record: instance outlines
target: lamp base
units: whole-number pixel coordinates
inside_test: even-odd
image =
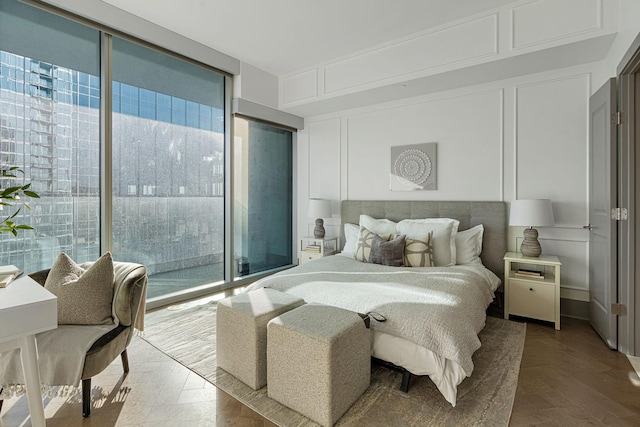
[[[521,250],[522,255],[530,257],[539,257],[542,253],[540,244],[538,240],[538,233],[536,229],[532,228],[524,229],[524,239],[521,245],[520,252]]]
[[[323,226],[324,222],[323,219],[319,218],[315,220],[314,237],[318,239],[326,237],[325,236],[325,230]]]

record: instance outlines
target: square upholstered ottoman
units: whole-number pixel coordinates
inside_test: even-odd
[[[324,426],[332,426],[356,401],[368,387],[370,383],[370,332],[360,315],[354,312],[330,306],[311,304],[306,304],[275,318],[268,323],[267,340],[267,366],[268,396]]]
[[[267,323],[272,319],[288,311],[304,304],[304,300],[298,297],[271,289],[258,289],[256,290],[226,298],[218,302],[216,316],[216,343],[217,363],[219,367],[225,370],[255,390],[264,386],[267,382],[266,365]]]

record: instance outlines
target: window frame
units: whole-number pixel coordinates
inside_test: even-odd
[[[233,96],[234,76],[240,73],[240,61],[191,40],[103,2],[87,4],[79,3],[73,13],[40,0],[20,0],[27,4],[100,31],[100,105],[100,253],[112,250],[113,212],[113,151],[112,106],[113,102],[112,83],[112,42],[114,36],[130,41],[220,74],[224,77],[224,148],[225,152],[224,171],[224,281],[197,286],[181,292],[147,300],[147,308],[150,309],[242,286],[278,271],[290,268],[293,264],[254,274],[236,278],[234,266],[233,229],[233,175],[234,163],[232,145],[234,132],[233,121]],[[268,124],[292,131],[292,243],[292,264],[297,258],[296,249],[297,199],[297,147],[297,129],[267,119]],[[95,21],[82,16],[100,16],[101,22]],[[254,121],[263,119],[252,114],[246,117]],[[147,40],[158,41],[153,43]]]

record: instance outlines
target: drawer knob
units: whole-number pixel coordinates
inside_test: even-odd
[[[529,288],[530,291],[533,291],[533,288]]]

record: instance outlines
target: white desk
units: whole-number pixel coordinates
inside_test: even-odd
[[[45,419],[41,390],[35,334],[57,328],[57,298],[43,287],[26,275],[11,283],[5,288],[0,288],[0,349],[0,353],[19,348],[21,356],[32,426],[45,426]]]

